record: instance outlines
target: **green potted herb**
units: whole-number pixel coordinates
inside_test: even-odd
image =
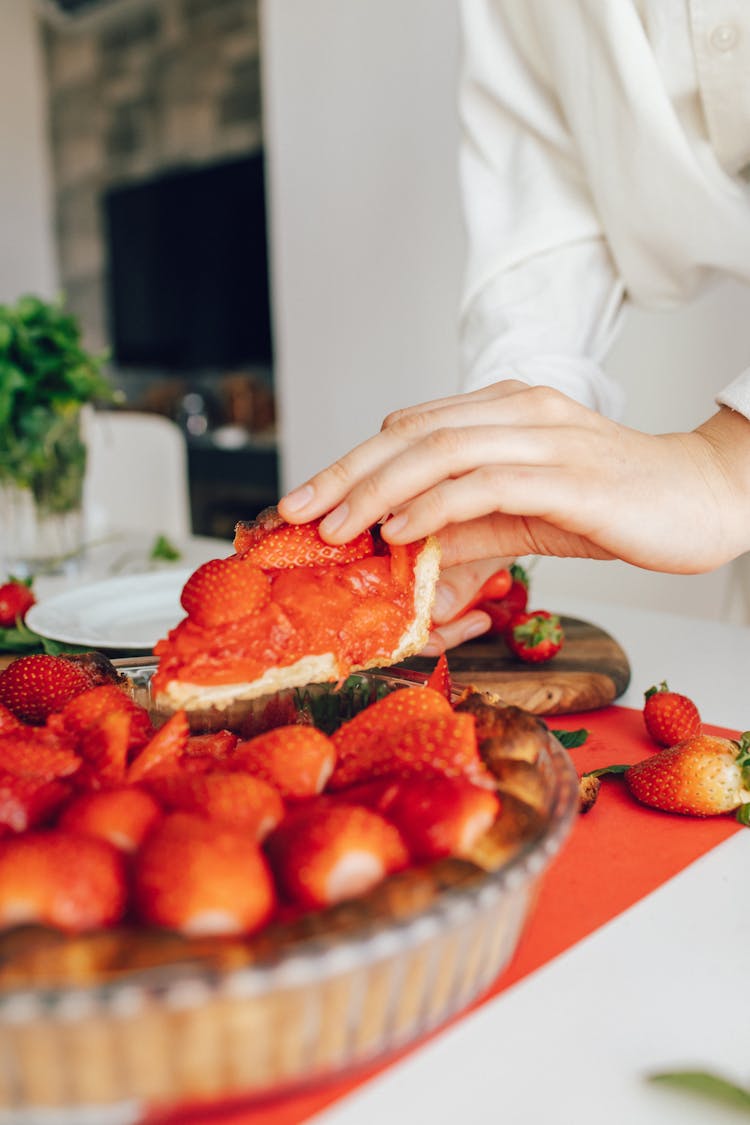
[[[48,302],[34,296],[23,296],[13,305],[0,305],[0,568],[21,575],[57,568],[60,560],[72,557],[81,546],[82,526],[81,511],[86,452],[81,430],[81,409],[86,404],[112,398],[111,386],[103,372],[104,357],[92,355],[82,346],[77,318],[65,312],[62,301]]]

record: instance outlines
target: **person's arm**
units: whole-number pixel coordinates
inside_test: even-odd
[[[616,269],[591,194],[578,149],[550,77],[554,67],[545,37],[556,32],[536,27],[537,4],[469,0],[462,5],[464,52],[460,89],[462,132],[460,167],[468,255],[461,314],[461,337],[464,383],[470,391],[508,377],[555,387],[578,401],[613,417],[621,407],[621,392],[603,372],[599,363],[611,344],[623,298],[623,284]]]

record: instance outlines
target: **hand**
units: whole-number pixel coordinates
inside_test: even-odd
[[[724,407],[694,432],[650,435],[616,424],[550,388],[505,381],[483,389],[404,410],[386,418],[382,430],[278,503],[284,519],[301,523],[329,512],[319,528],[325,540],[342,543],[390,512],[382,533],[389,543],[406,543],[431,533],[439,534],[445,566],[495,556],[511,557],[534,554],[623,560],[648,569],[679,573],[711,570],[750,548],[750,421]]]
[[[478,609],[470,608],[467,613],[461,611],[471,603],[488,578],[501,568],[510,565],[510,560],[500,559],[490,559],[460,565],[442,570],[432,611],[433,628],[427,645],[423,651],[424,655],[437,655],[446,650],[487,632],[491,625],[491,619],[488,614]]]

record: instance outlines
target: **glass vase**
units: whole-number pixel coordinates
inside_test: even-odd
[[[33,420],[33,444],[29,442],[29,454],[20,466],[7,465],[0,453],[0,573],[25,579],[40,574],[61,574],[75,571],[80,564],[83,548],[83,517],[82,506],[86,451],[81,434],[81,410],[62,412],[51,410],[41,412],[36,409]]]

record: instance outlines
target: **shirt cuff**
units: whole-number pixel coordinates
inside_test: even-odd
[[[569,356],[552,354],[512,359],[495,356],[493,361],[473,370],[465,380],[465,390],[472,391],[504,379],[516,379],[532,386],[547,386],[555,388],[581,404],[615,420],[622,416],[625,398],[622,389],[595,361],[582,356]],[[750,410],[750,372],[748,372],[746,389],[748,408]]]
[[[750,368],[737,377],[717,395],[716,400],[717,404],[726,406],[750,419]]]

